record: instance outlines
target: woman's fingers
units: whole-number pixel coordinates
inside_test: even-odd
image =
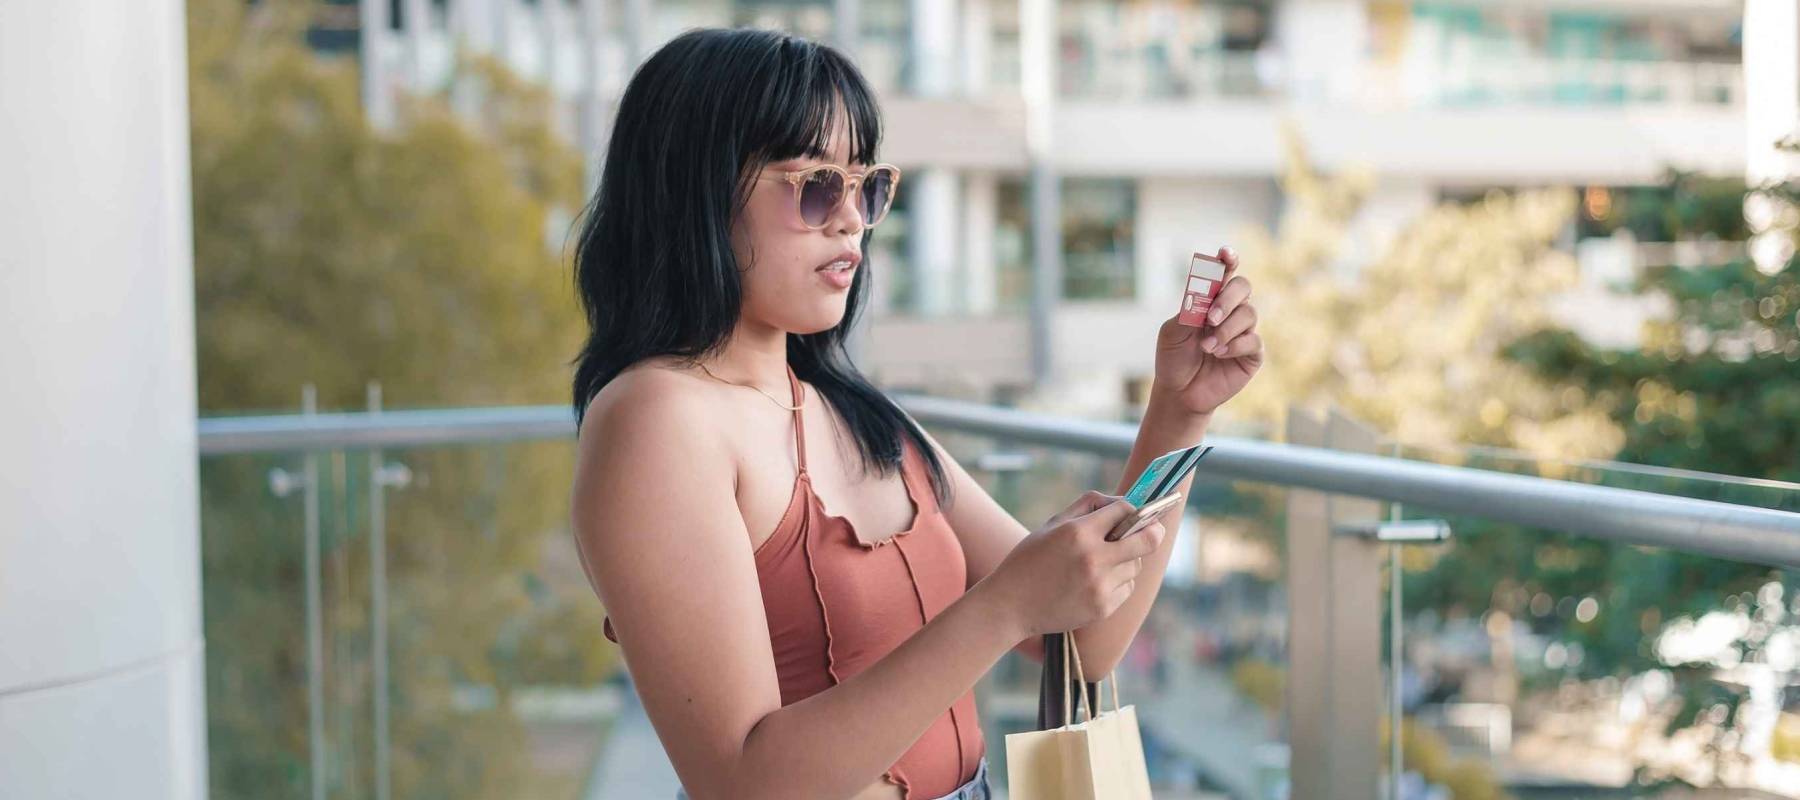
[[[1222,352],[1215,352],[1214,355],[1222,358],[1235,359],[1261,353],[1264,346],[1259,334],[1253,332],[1242,335],[1228,343]]]
[[[1249,280],[1238,275],[1229,279],[1226,284],[1220,291],[1208,315],[1208,324],[1216,326],[1226,319],[1234,310],[1247,301],[1251,294],[1251,286]]]
[[[1257,320],[1256,310],[1253,305],[1243,304],[1235,308],[1223,322],[1215,327],[1201,343],[1202,352],[1219,355],[1238,338],[1253,328]]]
[[[1115,589],[1136,579],[1142,570],[1140,559],[1131,559],[1113,567],[1107,574],[1105,586],[1111,589]]]
[[[1153,553],[1161,543],[1165,533],[1164,525],[1159,520],[1147,523],[1135,533],[1113,542],[1103,542],[1105,560],[1115,565],[1131,562]]]

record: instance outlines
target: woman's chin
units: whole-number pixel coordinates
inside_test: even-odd
[[[789,324],[784,326],[786,330],[799,335],[810,335],[828,331],[836,327],[843,321],[846,309],[844,301],[841,296],[835,299],[830,299],[819,302],[810,309],[811,313],[788,320]]]
[[[839,313],[827,319],[818,319],[794,332],[803,335],[809,335],[821,333],[834,329],[841,323],[843,316],[839,308]]]

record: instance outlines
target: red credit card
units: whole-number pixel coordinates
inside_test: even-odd
[[[1191,262],[1178,323],[1192,327],[1203,327],[1207,324],[1206,317],[1224,282],[1225,264],[1218,258],[1201,253],[1195,253]]]

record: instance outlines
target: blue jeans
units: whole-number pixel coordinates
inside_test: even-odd
[[[987,757],[983,756],[977,771],[972,779],[949,794],[932,800],[990,800],[992,795],[987,779],[988,767]],[[677,790],[677,800],[689,800],[688,796],[682,788]]]

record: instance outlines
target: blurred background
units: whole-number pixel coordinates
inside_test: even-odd
[[[758,26],[828,41],[852,54],[883,99],[884,155],[908,176],[867,260],[876,303],[853,339],[857,365],[907,405],[1020,521],[1034,528],[1084,489],[1115,487],[1149,386],[1156,328],[1176,310],[1190,253],[1233,245],[1256,288],[1269,364],[1215,426],[1161,598],[1119,673],[1124,701],[1137,705],[1157,798],[1800,798],[1800,271],[1796,262],[1800,25],[1792,0],[1267,0],[1115,2],[1064,0],[136,0],[0,1],[0,261],[4,262],[0,495],[0,797],[670,798],[677,786],[575,557],[566,516],[573,453],[568,368],[585,331],[569,285],[568,252],[617,100],[636,63],[691,26]],[[1003,738],[1035,721],[1038,667],[1010,655],[977,688],[997,788],[1004,789]],[[1386,544],[1345,532],[1366,522],[1428,520],[1452,532],[1447,543]]]

